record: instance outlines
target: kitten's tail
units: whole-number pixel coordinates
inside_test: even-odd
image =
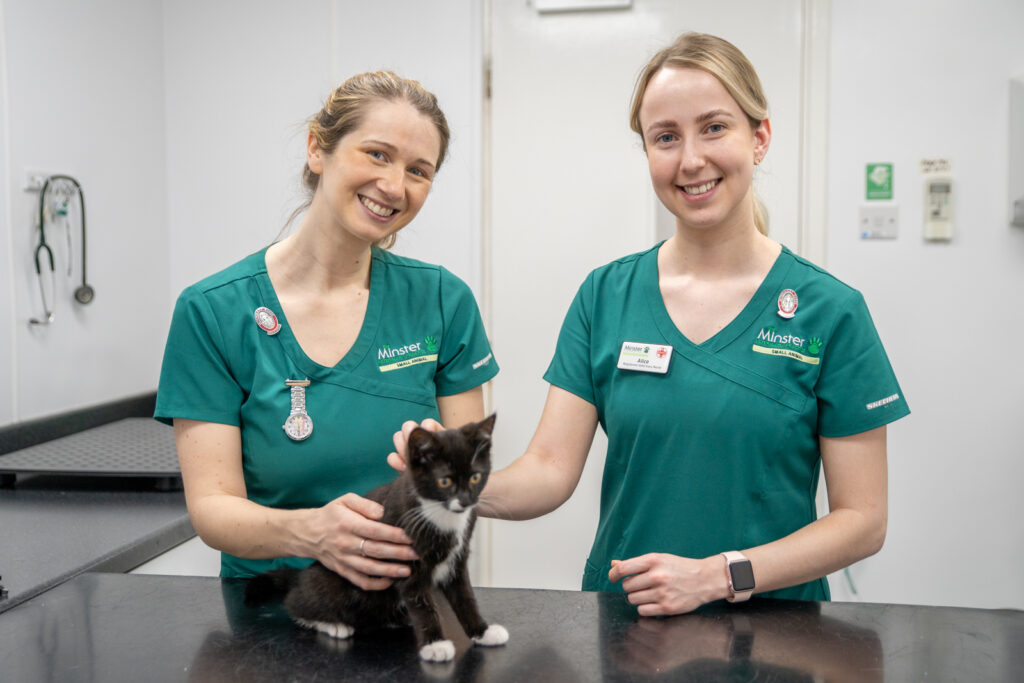
[[[273,600],[281,600],[295,584],[300,570],[291,568],[285,568],[267,571],[252,578],[248,581],[245,590],[245,604],[250,607],[258,606]]]

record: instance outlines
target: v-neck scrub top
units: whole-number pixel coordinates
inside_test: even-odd
[[[843,437],[879,427],[910,413],[861,294],[784,248],[756,293],[736,319],[702,345],[690,342],[672,322],[658,287],[657,247],[616,261],[592,272],[580,288],[566,316],[545,380],[594,404],[609,441],[602,483],[599,525],[583,578],[583,590],[621,591],[607,579],[611,561],[656,551],[694,558],[753,547],[782,538],[813,521],[820,464],[819,437]],[[672,348],[665,374],[617,368],[624,343]],[[793,599],[828,600],[828,581],[824,578],[761,595]],[[798,305],[791,319],[780,316],[779,297],[786,289],[794,291]]]
[[[334,367],[324,367],[308,358],[293,335],[265,268],[264,250],[184,290],[175,307],[162,367],[154,417],[169,424],[174,417],[240,426],[244,477],[248,499],[269,507],[291,509],[318,507],[350,491],[361,495],[396,476],[385,460],[393,447],[392,436],[405,420],[439,419],[437,397],[459,394],[483,384],[498,372],[475,300],[468,286],[446,269],[373,248],[368,303],[362,327],[352,348]],[[292,409],[291,391],[285,380],[307,380],[304,406],[313,423],[312,433],[306,440],[292,441],[282,428]],[[221,576],[249,576],[271,568],[309,565],[310,559],[247,560],[223,553]],[[272,336],[258,325],[253,314],[259,306],[271,309],[282,327]]]

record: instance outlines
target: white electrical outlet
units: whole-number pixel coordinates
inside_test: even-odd
[[[861,239],[894,239],[898,237],[898,205],[892,204],[874,206],[861,206],[859,212],[859,232]]]

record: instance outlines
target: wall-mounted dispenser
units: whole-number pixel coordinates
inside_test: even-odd
[[[1014,226],[1024,227],[1024,75],[1010,80],[1009,155],[1009,186],[1010,220]]]
[[[931,241],[950,241],[953,237],[953,181],[951,177],[938,175],[927,178],[925,182],[924,219],[924,227],[923,234],[925,239]]]

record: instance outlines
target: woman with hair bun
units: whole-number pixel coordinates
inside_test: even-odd
[[[379,522],[382,506],[357,495],[394,478],[381,455],[389,450],[393,430],[404,420],[434,418],[456,425],[483,418],[482,385],[498,372],[471,290],[446,269],[388,253],[397,233],[417,216],[447,155],[449,128],[435,97],[418,83],[386,71],[356,75],[335,89],[309,124],[303,180],[309,192],[297,229],[287,237],[184,290],[176,305],[164,357],[155,417],[173,425],[189,513],[196,531],[207,544],[222,551],[221,577],[245,577],[283,566],[302,567],[316,559],[364,589],[383,589],[408,572],[415,555],[403,530]]]
[[[598,423],[608,435],[598,530],[582,576],[584,590],[624,590],[641,615],[678,614],[719,599],[742,601],[754,594],[789,599],[828,600],[827,575],[878,551],[885,537],[887,514],[886,426],[910,412],[860,294],[768,237],[766,216],[754,193],[752,177],[769,150],[772,135],[766,99],[754,67],[734,45],[713,35],[689,33],[653,57],[638,78],[629,123],[641,137],[654,190],[677,221],[674,236],[644,252],[623,257],[590,273],[568,310],[546,378],[551,385],[539,426],[524,455],[490,477],[478,508],[481,514],[511,519],[532,519],[555,509],[569,498],[580,478]],[[827,483],[830,512],[816,520],[815,494],[822,469]],[[392,463],[401,468],[405,436],[398,434]]]

